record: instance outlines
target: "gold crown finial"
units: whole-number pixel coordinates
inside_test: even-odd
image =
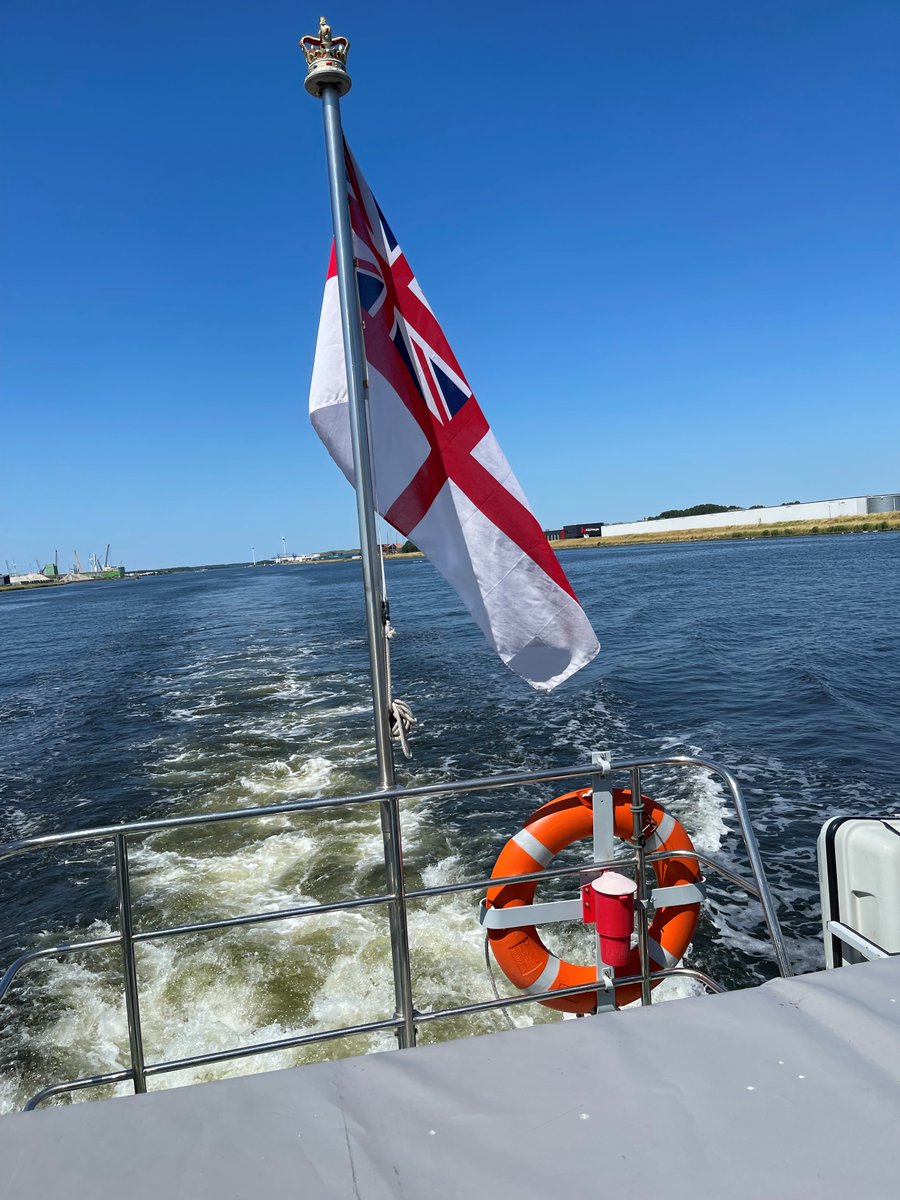
[[[335,86],[342,97],[350,90],[351,80],[346,68],[347,55],[349,50],[349,40],[343,37],[333,37],[330,27],[323,16],[320,20],[318,35],[306,35],[300,40],[299,44],[305,56],[308,68],[305,83],[306,90],[315,97],[320,97],[324,86]]]

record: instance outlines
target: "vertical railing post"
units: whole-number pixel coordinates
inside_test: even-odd
[[[648,898],[644,828],[645,814],[641,791],[641,771],[638,766],[630,770],[632,800],[631,809],[633,824],[633,838],[636,854],[636,875],[637,891],[636,898],[638,945],[642,980],[641,985],[641,1005],[650,1005],[652,1001],[651,994],[648,920]]]
[[[614,803],[609,758],[606,752],[592,751],[591,762],[597,766],[599,771],[591,776],[593,848],[594,863],[611,860],[615,855]],[[616,1010],[614,981],[615,969],[603,961],[601,949],[601,939],[595,928],[595,955],[597,966],[598,989],[597,996],[597,1012]]]
[[[131,1066],[135,1094],[147,1092],[143,1050],[133,929],[131,892],[128,859],[127,835],[118,833],[115,838],[116,876],[120,931],[122,950],[126,1013],[130,1047]]]

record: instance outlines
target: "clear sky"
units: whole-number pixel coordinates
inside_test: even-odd
[[[335,31],[350,37],[354,88],[342,106],[348,138],[542,524],[628,519],[704,501],[749,505],[900,489],[900,258],[898,254],[900,5],[891,0],[613,0],[553,5],[346,1],[325,9]],[[281,0],[81,0],[6,0],[2,8],[3,352],[0,442],[0,563],[104,551],[130,568],[244,559],[278,552],[357,544],[353,496],[308,425],[307,390],[330,235],[320,111],[304,91],[298,37],[317,28],[319,9]]]

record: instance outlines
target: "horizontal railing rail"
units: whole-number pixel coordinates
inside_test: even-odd
[[[115,870],[120,930],[109,936],[42,947],[21,953],[0,978],[1,1001],[22,969],[37,961],[115,947],[121,948],[131,1067],[47,1086],[32,1097],[24,1107],[29,1110],[53,1097],[94,1087],[130,1082],[135,1092],[144,1092],[151,1077],[347,1037],[392,1031],[419,1024],[598,991],[598,981],[539,993],[523,993],[431,1011],[398,1012],[389,1018],[333,1029],[302,1032],[285,1038],[154,1063],[145,1062],[140,1016],[139,984],[135,948],[141,943],[382,905],[397,905],[398,896],[386,893],[146,930],[134,930],[128,849],[130,840],[170,831],[385,802],[385,798],[424,799],[580,779],[593,780],[616,773],[629,773],[633,796],[641,794],[641,771],[661,768],[704,769],[719,777],[728,788],[748,854],[752,879],[745,878],[711,856],[695,851],[662,851],[648,854],[639,838],[633,853],[612,859],[555,867],[518,875],[482,878],[407,890],[401,878],[400,903],[479,890],[492,886],[578,876],[586,883],[607,867],[633,866],[640,884],[648,866],[667,858],[694,859],[760,901],[780,974],[791,975],[790,963],[739,784],[730,772],[707,759],[682,757],[639,759],[536,771],[528,771],[331,797],[315,797],[256,807],[144,820],[25,838],[0,846],[0,863],[30,853],[76,844],[112,841],[115,853]],[[663,977],[690,977],[714,993],[724,990],[704,972],[685,966],[653,970],[646,949],[646,888],[643,906],[639,905],[638,927],[641,974],[615,979],[615,987],[640,983],[643,1003],[649,1003],[651,987]]]

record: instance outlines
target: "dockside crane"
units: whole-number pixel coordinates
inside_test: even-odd
[[[104,570],[108,569],[109,563],[110,544],[108,542],[106,549],[105,557],[103,565]]]
[[[75,571],[79,574],[83,573],[82,567],[78,553],[77,548],[74,551],[74,567]]]

